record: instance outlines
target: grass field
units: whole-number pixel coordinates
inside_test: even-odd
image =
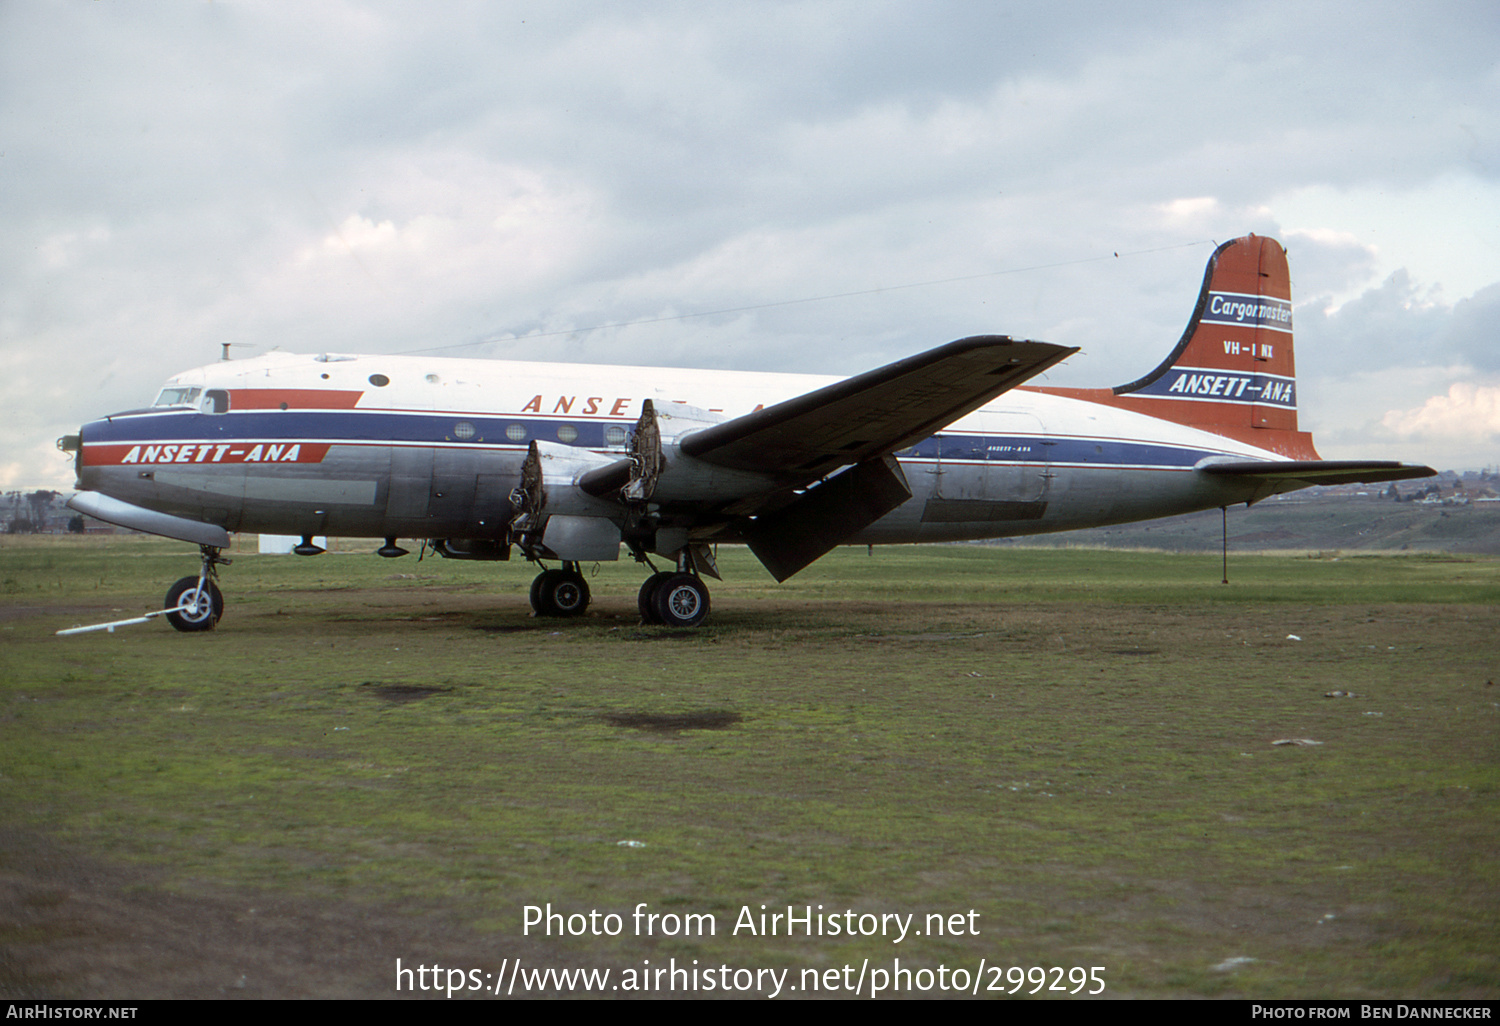
[[[804,969],[954,969],[1103,966],[1108,996],[1500,997],[1500,560],[1464,556],[1266,555],[1232,557],[1227,587],[1216,556],[961,546],[837,552],[779,586],[742,550],[723,551],[710,626],[686,633],[638,626],[634,565],[599,567],[590,616],[569,622],[530,618],[525,565],[379,559],[363,554],[240,557],[221,576],[229,611],[212,635],[180,635],[160,622],[62,639],[53,630],[155,610],[170,582],[197,569],[189,547],[137,537],[0,541],[0,996],[330,995],[392,995],[396,961],[498,973],[503,960],[626,971],[669,964],[787,969],[793,987]],[[963,915],[959,935],[769,937],[732,932],[742,910],[834,912]],[[523,907],[551,903],[556,912],[621,914],[617,937],[523,935]],[[648,912],[714,915],[715,936],[636,936],[629,913],[644,901]]]

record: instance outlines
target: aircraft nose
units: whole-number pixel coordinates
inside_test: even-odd
[[[94,432],[98,421],[85,423],[81,426],[77,433],[64,435],[55,440],[59,450],[72,456],[75,475],[81,480],[85,471],[84,460],[84,440],[98,437]]]
[[[75,476],[81,475],[82,467],[82,428],[78,434],[70,434],[59,437],[56,441],[57,446],[62,452],[72,454]]]

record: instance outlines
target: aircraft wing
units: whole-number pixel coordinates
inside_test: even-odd
[[[867,461],[897,451],[926,437],[1073,354],[1078,349],[1033,341],[1019,341],[1003,336],[977,336],[965,338],[691,434],[682,439],[681,452],[702,461],[735,469],[811,479],[843,466]]]
[[[772,475],[802,484],[838,468],[887,455],[922,439],[1073,354],[1077,348],[999,336],[977,336],[966,338],[684,436],[680,451],[710,464]],[[631,460],[625,459],[583,475],[578,484],[587,493],[600,497],[622,488],[630,478]]]
[[[1205,473],[1243,478],[1259,479],[1271,483],[1295,483],[1295,487],[1357,483],[1373,483],[1434,476],[1438,472],[1426,466],[1404,464],[1392,461],[1237,461],[1206,464],[1199,468]]]

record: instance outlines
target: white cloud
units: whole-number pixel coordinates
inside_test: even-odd
[[[1400,438],[1437,443],[1500,443],[1500,386],[1487,386],[1460,382],[1451,385],[1446,395],[1429,397],[1422,406],[1414,409],[1388,411],[1381,424]],[[1500,458],[1500,449],[1496,449],[1496,456]]]
[[[0,87],[7,127],[0,206],[1,452],[40,485],[60,486],[50,439],[105,411],[138,405],[168,374],[215,358],[220,340],[290,348],[392,352],[999,272],[990,277],[688,321],[476,347],[456,353],[850,373],[965,334],[994,330],[1086,347],[1088,353],[1049,374],[1051,384],[1110,385],[1139,376],[1171,348],[1190,312],[1210,244],[1252,231],[1280,236],[1291,247],[1301,366],[1313,391],[1359,365],[1400,382],[1388,405],[1355,412],[1330,388],[1335,423],[1363,423],[1385,409],[1415,410],[1452,384],[1424,372],[1454,366],[1497,372],[1495,226],[1499,224],[1500,110],[1476,100],[1500,89],[1500,27],[1493,4],[1373,5],[1357,20],[1336,3],[1027,6],[960,3],[630,4],[454,4],[432,11],[336,2],[307,6],[229,4],[148,7],[0,4]]]
[[[1462,169],[1443,172],[1426,181],[1408,184],[1360,184],[1347,187],[1325,184],[1304,185],[1272,197],[1268,202],[1290,234],[1365,246],[1374,258],[1371,273],[1382,278],[1404,269],[1415,279],[1440,288],[1453,302],[1500,280],[1500,182]]]
[[[62,271],[77,263],[86,251],[106,244],[110,238],[110,230],[104,226],[96,226],[82,231],[66,231],[47,236],[37,247],[37,255],[43,268],[49,272]]]
[[[1219,206],[1217,198],[1212,197],[1193,197],[1176,199],[1164,204],[1159,204],[1158,208],[1169,218],[1176,219],[1187,219],[1200,217],[1216,210]]]

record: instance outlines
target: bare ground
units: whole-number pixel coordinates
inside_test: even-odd
[[[498,965],[507,956],[566,968],[569,960],[521,939],[479,933],[458,917],[438,911],[392,907],[373,903],[298,900],[199,884],[191,895],[165,889],[161,872],[107,864],[73,852],[36,833],[0,827],[0,999],[75,999],[84,994],[105,999],[260,998],[388,998],[396,995],[394,970],[398,956],[406,967]]]

